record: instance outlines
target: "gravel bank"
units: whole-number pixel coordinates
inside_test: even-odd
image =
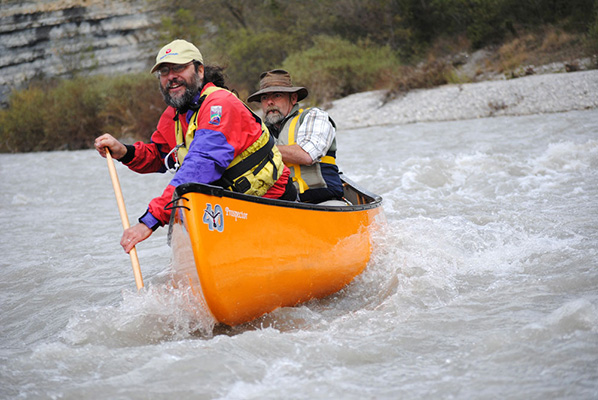
[[[432,89],[412,91],[383,105],[384,91],[375,91],[356,94],[334,101],[328,111],[337,124],[339,130],[381,125],[482,118],[494,116],[510,116],[560,112],[598,108],[598,70],[580,72],[536,75],[516,79],[444,86]]]

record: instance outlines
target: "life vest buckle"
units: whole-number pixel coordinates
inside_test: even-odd
[[[234,182],[233,186],[232,184],[233,191],[241,193],[245,193],[246,192],[251,188],[251,184],[249,180],[244,176],[243,177]]]

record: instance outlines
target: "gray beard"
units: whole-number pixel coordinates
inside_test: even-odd
[[[170,81],[165,89],[160,82],[160,90],[163,96],[164,101],[167,105],[175,108],[176,109],[183,109],[187,108],[193,101],[196,95],[202,88],[202,83],[200,79],[198,74],[194,74],[192,80],[188,83],[184,81],[178,80],[175,82],[182,83],[185,87],[185,91],[183,95],[178,97],[172,97],[167,89],[171,83]]]
[[[279,112],[274,112],[276,113],[268,113],[265,118],[265,120],[266,124],[271,125],[276,125],[280,123],[285,117]]]

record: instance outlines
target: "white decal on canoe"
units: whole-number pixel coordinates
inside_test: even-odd
[[[215,205],[213,209],[211,203],[207,203],[204,211],[203,220],[204,223],[207,224],[210,231],[215,230],[222,232],[224,228],[224,222],[222,208],[219,204]]]
[[[246,213],[245,212],[232,210],[227,207],[226,208],[226,214],[227,216],[231,216],[235,218],[235,222],[239,218],[243,219],[247,219],[248,218],[248,214]]]

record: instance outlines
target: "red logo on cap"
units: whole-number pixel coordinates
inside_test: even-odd
[[[167,54],[171,52],[172,50],[171,49],[167,49],[165,53]]]

